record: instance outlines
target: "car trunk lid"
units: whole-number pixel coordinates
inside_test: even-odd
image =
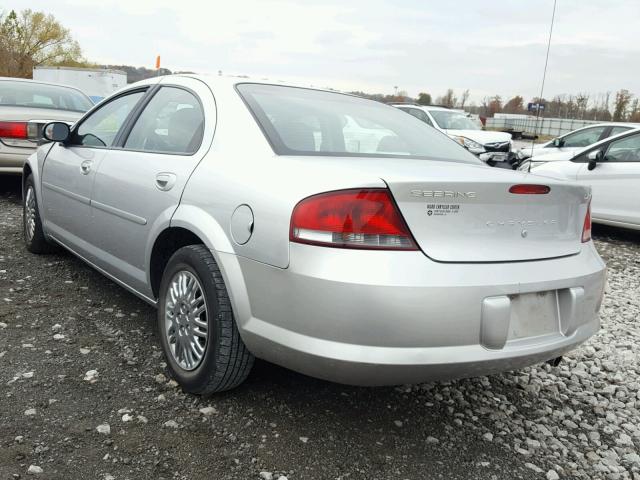
[[[425,254],[436,261],[449,262],[501,262],[535,260],[565,256],[579,253],[582,229],[590,194],[587,188],[541,177],[492,168],[439,162],[424,162],[432,164],[410,171],[387,171],[382,177],[390,189],[416,241]],[[510,193],[510,187],[521,184],[545,185],[549,187],[548,193],[540,194]]]

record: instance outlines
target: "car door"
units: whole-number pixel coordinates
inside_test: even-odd
[[[604,154],[602,161],[597,162],[595,168],[589,170],[587,161],[582,163],[577,175],[577,182],[593,186],[592,215],[594,219],[616,224],[640,226],[640,132],[603,144],[599,148]],[[585,153],[585,157],[589,154]]]
[[[211,144],[215,122],[215,105],[212,93],[204,83],[194,79],[173,78],[171,84],[161,85],[152,93],[137,118],[123,135],[119,146],[110,152],[98,167],[92,199],[92,243],[99,249],[97,263],[102,269],[146,297],[152,297],[147,275],[147,264],[153,240],[162,229],[166,227],[179,203],[182,192],[189,177]]]
[[[114,143],[126,120],[145,93],[145,89],[138,89],[118,96],[92,111],[74,127],[68,142],[54,144],[47,156],[42,173],[42,186],[45,229],[55,238],[79,254],[90,260],[92,255],[88,239],[91,209],[90,201],[95,178],[95,172]]]

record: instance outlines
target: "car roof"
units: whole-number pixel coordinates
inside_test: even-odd
[[[425,110],[445,111],[452,112],[457,112],[458,110],[446,107],[441,106],[427,105],[421,105],[413,103],[390,103],[389,105],[396,107],[410,107]]]
[[[125,88],[130,88],[136,85],[143,85],[155,83],[163,83],[177,77],[197,79],[213,87],[233,87],[237,85],[246,83],[282,86],[297,88],[302,88],[340,94],[363,98],[357,95],[328,87],[321,87],[311,84],[303,84],[280,80],[276,80],[265,78],[255,78],[247,76],[218,75],[210,74],[199,74],[180,73],[148,78],[132,84],[128,84]]]
[[[0,77],[0,81],[4,81],[21,82],[33,84],[38,84],[57,87],[69,89],[74,90],[80,93],[88,98],[88,96],[78,88],[68,85],[49,82],[45,82],[31,79],[20,78],[16,77]]]

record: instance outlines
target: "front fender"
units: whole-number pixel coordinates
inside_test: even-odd
[[[34,153],[28,157],[23,168],[22,186],[23,196],[24,198],[24,191],[27,174],[30,171],[34,181],[36,200],[40,206],[41,205],[42,195],[42,173],[46,159],[54,144],[53,143],[50,143],[39,146],[35,153]],[[40,209],[39,213],[41,218],[43,228],[46,236],[44,213],[44,209]]]

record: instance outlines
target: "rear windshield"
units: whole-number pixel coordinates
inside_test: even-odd
[[[0,106],[11,106],[37,108],[51,109],[84,112],[91,108],[93,105],[89,98],[76,90],[59,86],[45,84],[34,82],[4,81],[0,81]]]
[[[478,159],[450,138],[401,110],[381,103],[344,94],[292,87],[258,84],[241,84],[236,87],[248,105],[277,154],[284,155],[360,156],[373,157],[392,157],[442,160],[469,163],[481,163]]]
[[[436,110],[428,110],[440,128],[444,129],[465,130],[479,130],[481,129],[480,125],[462,113],[452,111]]]

